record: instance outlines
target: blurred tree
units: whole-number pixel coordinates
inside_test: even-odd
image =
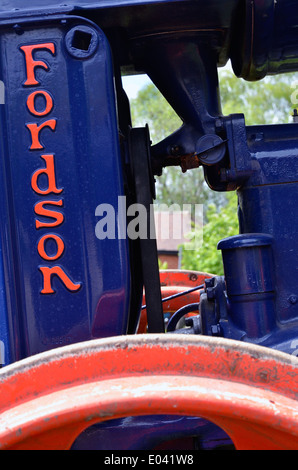
[[[221,251],[217,251],[217,245],[220,240],[235,235],[239,233],[237,210],[237,195],[234,193],[228,193],[226,196],[228,202],[219,212],[214,204],[210,204],[207,211],[207,222],[203,228],[195,228],[193,234],[194,236],[190,243],[183,247],[182,260],[182,268],[190,270],[196,270],[217,275],[223,275],[223,268]]]
[[[247,82],[238,78],[228,69],[224,69],[219,73],[220,83],[220,92],[223,110],[224,115],[239,113],[245,114],[246,125],[271,124],[281,124],[290,122],[293,106],[291,101],[293,94],[293,85],[297,79],[295,79],[295,74],[287,74],[275,76],[269,76],[258,82]]]

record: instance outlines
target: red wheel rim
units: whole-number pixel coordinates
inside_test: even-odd
[[[42,354],[3,369],[0,373],[1,393],[0,414],[0,449],[68,449],[84,429],[98,422],[129,416],[167,414],[202,417],[220,426],[232,439],[237,449],[293,449],[298,450],[298,380],[297,375],[298,359],[266,349],[228,340],[170,335],[138,335],[134,337],[116,338],[84,343]]]

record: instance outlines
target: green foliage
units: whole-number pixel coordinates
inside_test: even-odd
[[[237,195],[234,193],[227,193],[228,204],[219,211],[214,204],[210,205],[207,212],[207,217],[208,221],[203,228],[196,229],[196,235],[190,243],[187,249],[183,248],[182,263],[182,268],[187,269],[200,271],[218,275],[223,275],[223,269],[221,252],[216,249],[219,241],[225,238],[239,234],[237,211]],[[203,239],[203,244],[200,243]]]
[[[134,126],[143,126],[147,124],[149,125],[151,139],[153,144],[157,143],[169,135],[181,126],[182,122],[163,96],[154,85],[151,83],[140,90],[136,99],[132,100],[131,105],[131,109],[132,121]]]
[[[261,82],[248,82],[237,78],[229,69],[224,69],[219,73],[220,81],[220,93],[224,115],[228,115],[238,113],[244,114],[247,125],[287,123],[291,120],[293,106],[291,102],[291,97],[293,93],[293,89],[291,86],[296,80],[295,74],[289,74],[265,77]]]
[[[159,270],[167,270],[168,268],[168,263],[166,262],[162,262],[159,258],[158,261]]]

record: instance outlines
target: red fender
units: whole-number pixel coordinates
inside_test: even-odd
[[[41,354],[2,369],[0,373],[0,449],[67,450],[84,429],[98,422],[130,416],[165,414],[202,417],[220,426],[232,439],[236,449],[261,450],[298,450],[298,359],[269,349],[228,340],[179,335],[138,335],[89,342],[70,346]]]

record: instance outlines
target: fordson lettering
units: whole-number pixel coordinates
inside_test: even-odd
[[[31,187],[34,192],[40,196],[57,195],[62,195],[64,188],[57,188],[56,178],[55,155],[51,153],[40,155],[42,166],[33,173],[31,180]],[[64,214],[61,209],[63,208],[63,198],[56,200],[46,198],[36,203],[34,207],[34,211],[36,215],[35,224],[36,230],[57,228],[62,225],[65,219]],[[42,44],[26,45],[19,47],[25,56],[26,74],[26,80],[22,85],[26,87],[34,87],[42,85],[37,79],[35,73],[35,68],[42,68],[49,72],[49,66],[44,60],[34,60],[34,52],[42,50],[55,56],[56,50],[54,43],[46,43]],[[62,257],[65,250],[65,245],[61,236],[55,233],[50,232],[42,236],[39,240],[37,246],[37,251],[42,260],[50,262],[55,262]],[[54,276],[58,277],[67,289],[72,292],[77,292],[81,287],[81,283],[74,283],[61,266],[56,265],[52,266],[39,266],[38,268],[42,274],[43,282],[43,287],[40,294],[52,294],[55,292],[52,286],[52,280]],[[28,95],[26,104],[29,111],[35,118],[43,119],[52,112],[54,105],[54,99],[50,92],[39,88]],[[25,124],[30,133],[31,141],[30,152],[45,149],[40,140],[40,135],[45,127],[55,133],[58,119],[48,119],[41,122],[34,122]],[[46,247],[49,240],[55,247],[54,253],[47,254]],[[42,99],[44,103],[43,109],[36,109],[36,102],[37,98]],[[46,187],[40,185],[40,176],[46,177],[47,184]],[[48,219],[47,221],[41,220],[38,216]]]

